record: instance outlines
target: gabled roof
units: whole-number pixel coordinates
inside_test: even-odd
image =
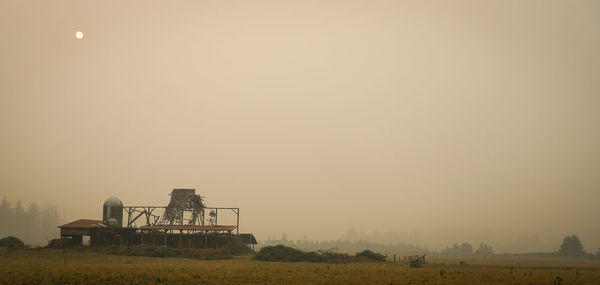
[[[101,223],[103,222],[99,220],[83,219],[78,219],[80,220],[73,221],[69,223],[62,225],[58,226],[58,228],[102,228],[107,226]]]
[[[241,241],[247,244],[257,244],[257,241],[253,235],[254,234],[248,233],[241,233],[243,234],[239,234]]]

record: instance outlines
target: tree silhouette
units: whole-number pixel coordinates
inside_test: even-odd
[[[446,254],[473,254],[473,248],[471,244],[465,242],[460,245],[458,243],[454,243],[454,244],[451,248],[447,248],[441,251],[441,253]]]
[[[460,248],[460,252],[464,254],[472,254],[473,252],[473,248],[471,244],[467,243],[463,243]]]
[[[0,201],[0,237],[15,236],[23,240],[25,243],[42,245],[46,243],[49,239],[57,237],[59,233],[58,227],[60,213],[58,207],[52,206],[38,207],[36,203],[32,203],[25,209],[22,202],[18,201],[13,208],[5,196]]]
[[[480,255],[489,255],[493,254],[493,248],[484,243],[481,243],[479,248],[476,253]]]
[[[579,239],[577,235],[571,235],[573,236],[568,236],[564,238],[563,242],[560,247],[559,252],[559,254],[566,256],[573,257],[580,257],[584,255],[585,255],[585,250],[584,252],[583,246]]]

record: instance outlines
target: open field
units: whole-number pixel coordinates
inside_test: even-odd
[[[43,249],[0,249],[0,284],[195,284],[555,284],[556,277],[560,276],[564,280],[562,284],[600,284],[600,262],[584,260],[516,258],[501,257],[492,259],[467,259],[464,265],[459,265],[459,259],[445,258],[433,258],[424,268],[410,268],[406,266],[389,263],[356,263],[348,264],[263,262],[251,260],[248,256],[225,260],[210,261],[180,258],[159,258],[109,255],[94,253],[90,251],[70,251]],[[446,272],[445,276],[440,275],[441,269]]]

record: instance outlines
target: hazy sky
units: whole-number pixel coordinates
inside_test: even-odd
[[[13,201],[59,204],[66,210],[67,219],[101,218],[103,199],[116,195],[126,204],[166,205],[172,187],[196,188],[210,206],[241,207],[241,231],[254,233],[259,239],[284,233],[291,239],[337,239],[351,226],[363,231],[407,233],[407,241],[439,249],[456,241],[488,242],[501,251],[521,251],[518,241],[534,239],[532,250],[555,250],[566,234],[579,234],[588,252],[600,246],[600,1],[75,1],[38,1],[0,0],[0,193]],[[78,29],[87,35],[82,41],[73,37]]]

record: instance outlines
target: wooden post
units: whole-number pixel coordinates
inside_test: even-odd
[[[182,246],[182,230],[180,230],[179,239],[179,248],[183,247]]]
[[[239,236],[239,207],[237,210],[237,233]]]
[[[165,230],[164,237],[164,245],[166,248],[167,244],[167,234],[168,230]]]
[[[207,234],[205,230],[204,235],[204,248],[205,248],[209,247],[207,245]]]
[[[393,263],[396,263],[396,254],[394,254],[393,257]]]

